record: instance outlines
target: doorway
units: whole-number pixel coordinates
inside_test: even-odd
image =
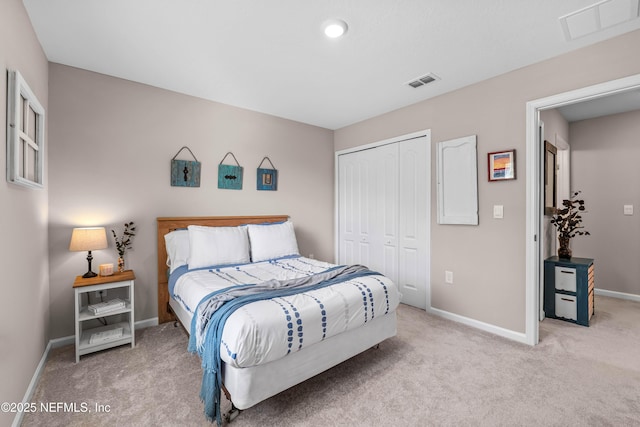
[[[563,93],[528,102],[526,108],[526,145],[527,159],[526,198],[527,202],[526,211],[526,312],[525,341],[532,346],[539,342],[539,308],[540,287],[542,279],[541,270],[542,259],[540,250],[542,234],[541,226],[543,205],[542,194],[543,162],[541,158],[541,144],[545,143],[541,140],[539,131],[540,119],[540,111],[582,102],[639,89],[640,85],[640,74],[635,75],[576,90]]]

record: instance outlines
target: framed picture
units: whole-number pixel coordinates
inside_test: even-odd
[[[489,181],[511,180],[516,178],[515,150],[511,150],[488,153],[488,177]]]

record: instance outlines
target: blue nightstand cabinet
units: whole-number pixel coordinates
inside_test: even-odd
[[[561,259],[556,256],[544,260],[544,309],[546,317],[555,318],[572,322],[585,326],[589,326],[589,322],[594,312],[594,259],[582,258]]]

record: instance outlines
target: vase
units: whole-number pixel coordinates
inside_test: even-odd
[[[125,262],[124,257],[120,256],[117,263],[118,265],[118,272],[121,273],[125,271]]]
[[[570,239],[569,237],[559,237],[559,242],[560,244],[558,250],[558,257],[564,259],[570,259],[572,255],[572,251],[569,247]]]

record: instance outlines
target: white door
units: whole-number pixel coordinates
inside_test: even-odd
[[[397,281],[402,297],[401,302],[417,307],[427,309],[427,291],[430,275],[428,258],[430,257],[428,239],[429,220],[428,211],[430,205],[429,194],[429,171],[428,152],[430,148],[426,137],[422,137],[398,143],[400,149],[399,178],[400,185],[399,198],[399,236],[399,275]]]
[[[398,144],[390,144],[366,151],[371,153],[373,159],[375,191],[374,196],[376,209],[372,212],[374,228],[371,233],[372,241],[372,255],[370,268],[383,274],[396,282],[398,277],[398,155]]]
[[[372,202],[372,186],[371,179],[373,175],[372,156],[365,151],[339,157],[339,180],[340,184],[339,201],[339,264],[361,264],[369,266],[370,262],[371,234],[372,225],[371,215],[375,208]]]
[[[340,251],[339,264],[362,264],[395,280],[397,276],[398,257],[397,253],[398,205],[398,148],[395,144],[361,151],[339,157],[339,178],[340,182],[339,207],[339,237]]]
[[[429,241],[430,211],[430,139],[428,133],[422,136],[338,155],[338,198],[338,262],[342,264],[362,264],[387,276],[397,284],[402,294],[401,302],[425,309],[428,305],[430,265]]]

